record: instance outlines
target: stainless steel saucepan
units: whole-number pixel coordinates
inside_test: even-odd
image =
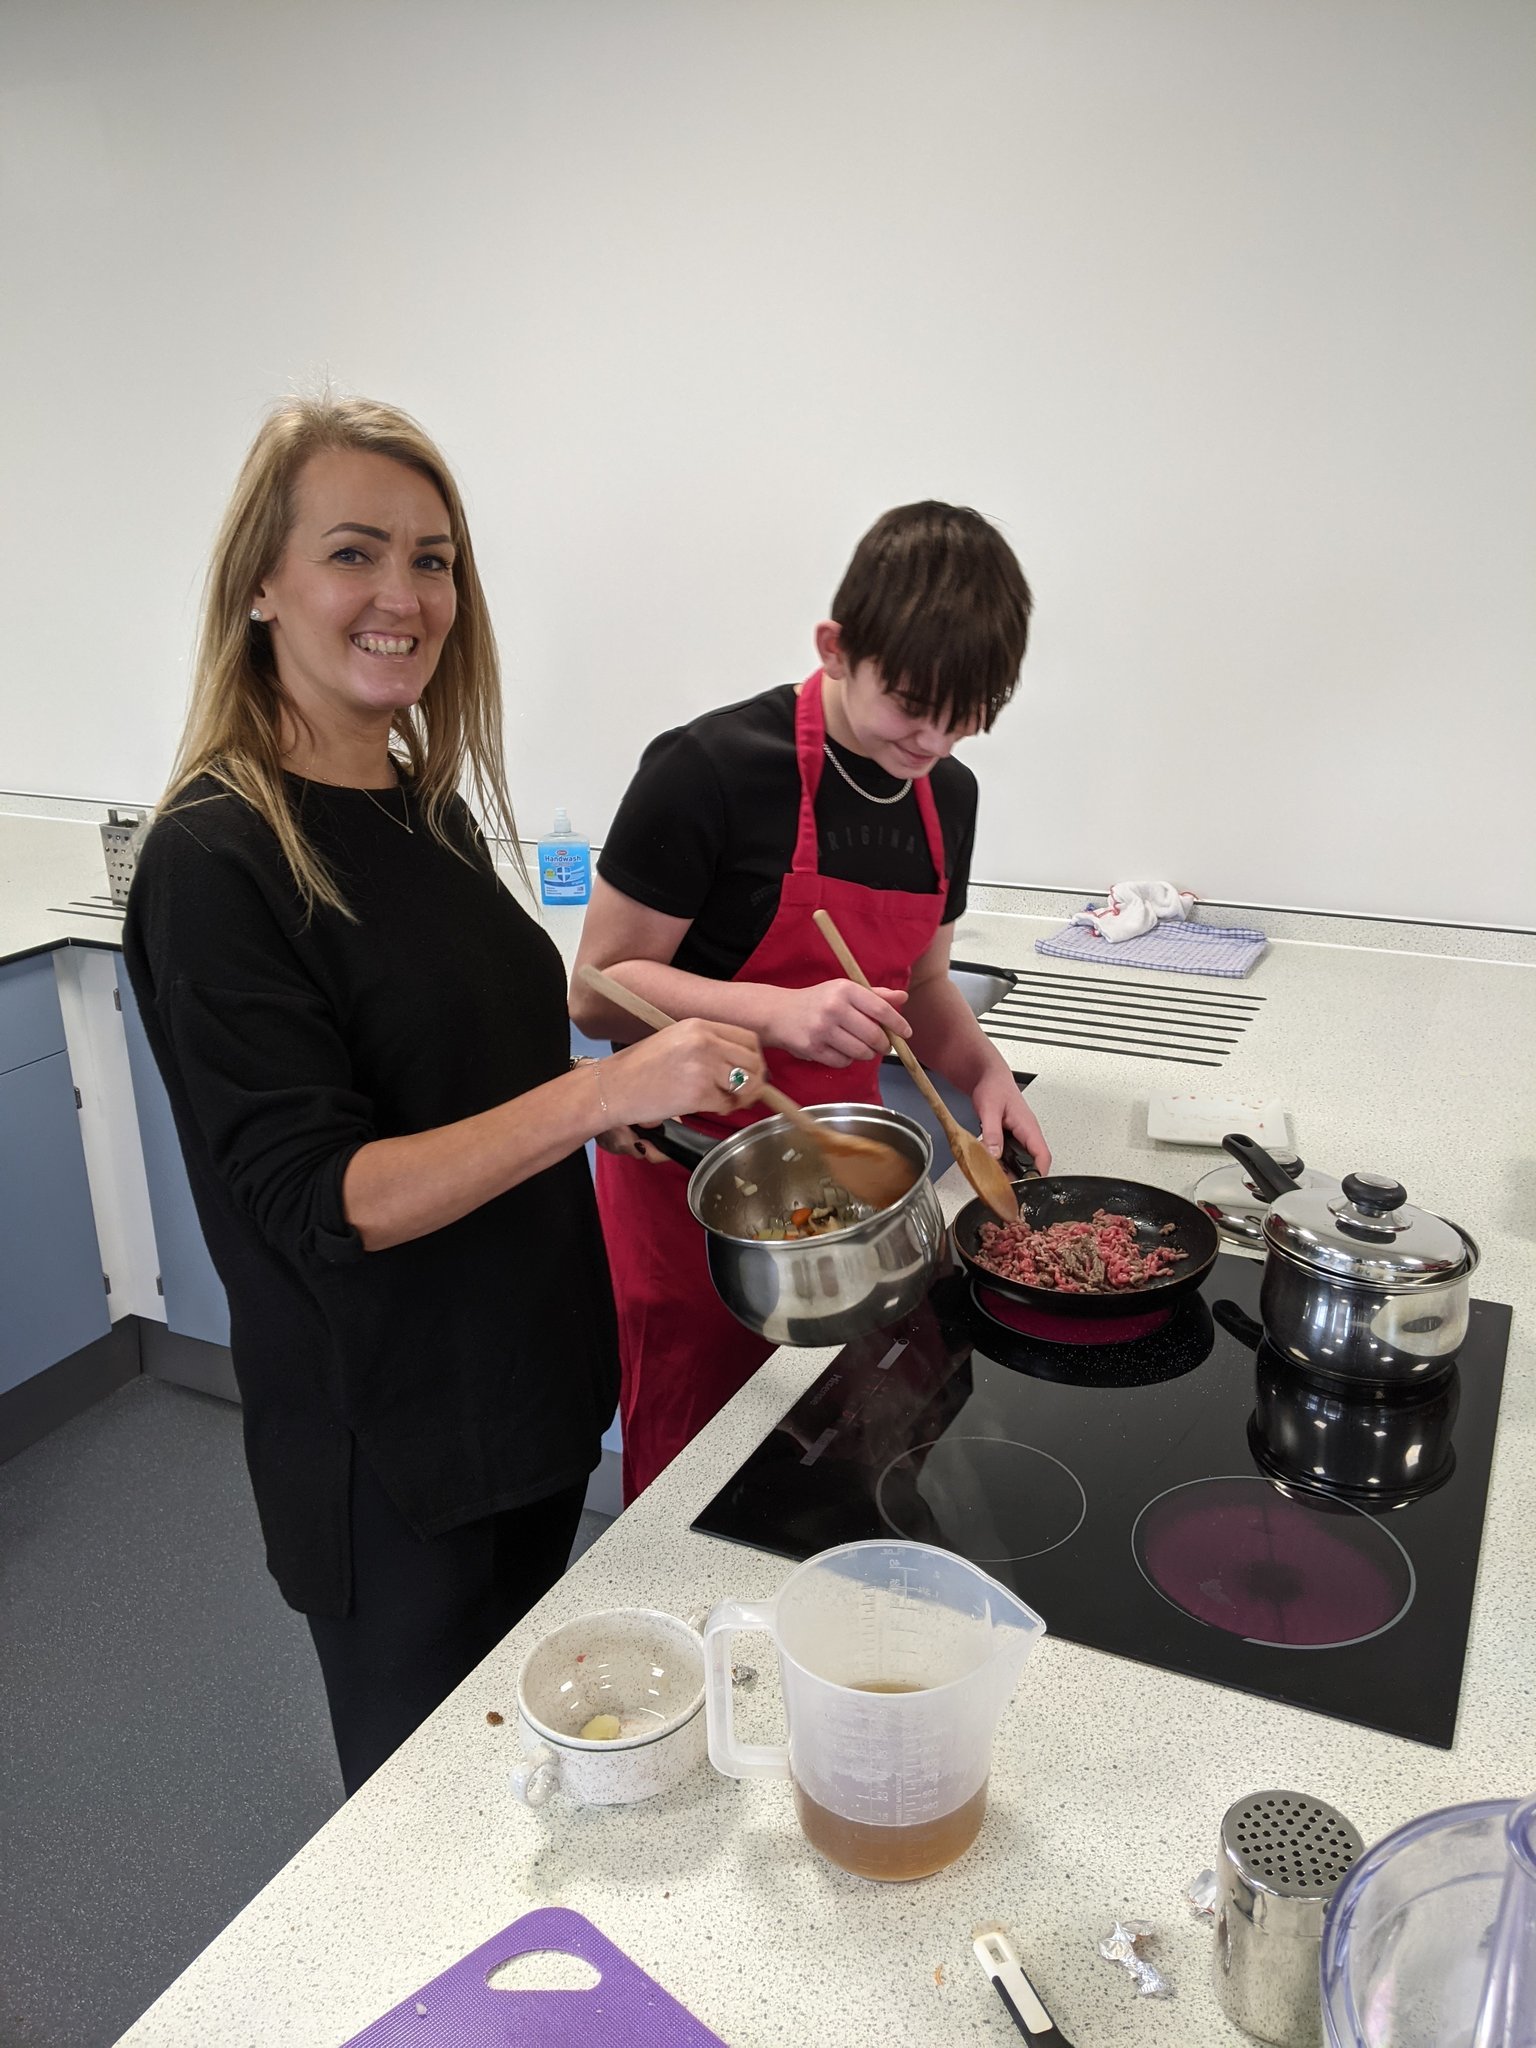
[[[1385,1386],[1423,1384],[1447,1372],[1465,1340],[1470,1313],[1470,1277],[1481,1257],[1474,1239],[1456,1224],[1409,1205],[1404,1187],[1383,1175],[1347,1174],[1338,1193],[1291,1187],[1277,1173],[1273,1201],[1262,1222],[1266,1254],[1259,1309],[1266,1337],[1275,1351],[1312,1372]],[[1254,1146],[1246,1163],[1263,1176],[1263,1154]]]
[[[674,1122],[644,1135],[674,1158],[696,1160],[687,1190],[690,1210],[705,1230],[710,1276],[721,1299],[740,1322],[772,1343],[808,1346],[842,1343],[913,1309],[937,1276],[946,1230],[930,1177],[932,1149],[928,1134],[912,1120],[883,1106],[848,1103],[807,1105],[809,1115],[830,1127],[891,1145],[912,1163],[913,1184],[897,1201],[841,1229],[813,1238],[765,1242],[754,1233],[822,1200],[827,1168],[817,1150],[781,1115],[770,1116],[719,1139]]]

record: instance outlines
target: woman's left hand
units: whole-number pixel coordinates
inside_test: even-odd
[[[1003,1068],[989,1073],[973,1093],[972,1100],[979,1122],[980,1137],[994,1157],[1001,1155],[1005,1133],[1011,1133],[1032,1159],[1042,1176],[1050,1171],[1051,1155],[1038,1122],[1008,1070]]]
[[[613,1154],[632,1157],[647,1163],[665,1163],[665,1155],[641,1138],[633,1126],[621,1125],[598,1134],[595,1141],[600,1148]]]

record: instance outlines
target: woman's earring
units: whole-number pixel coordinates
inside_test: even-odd
[[[249,616],[251,621],[257,623],[266,623],[263,615],[258,608],[253,607],[250,612]]]

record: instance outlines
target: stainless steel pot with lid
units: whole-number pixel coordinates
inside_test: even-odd
[[[1403,1185],[1381,1174],[1353,1173],[1345,1176],[1337,1196],[1320,1189],[1295,1189],[1274,1201],[1262,1221],[1267,1254],[1261,1289],[1260,1313],[1269,1343],[1284,1356],[1316,1373],[1383,1384],[1422,1383],[1447,1371],[1465,1339],[1470,1310],[1470,1277],[1481,1257],[1475,1241],[1455,1223],[1410,1205]]]

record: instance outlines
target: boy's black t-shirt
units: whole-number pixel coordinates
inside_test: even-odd
[[[795,746],[796,689],[787,684],[664,733],[647,747],[597,860],[598,871],[610,885],[651,910],[693,921],[670,964],[715,979],[732,979],[767,932],[777,907],[782,880],[793,864],[801,788]],[[932,892],[937,884],[914,788],[894,803],[871,803],[825,761],[815,803],[819,869],[826,875],[879,888]],[[951,923],[965,911],[978,790],[972,770],[950,756],[930,771],[949,877],[943,923]],[[876,797],[892,797],[902,784],[869,759],[831,744],[857,785]]]

